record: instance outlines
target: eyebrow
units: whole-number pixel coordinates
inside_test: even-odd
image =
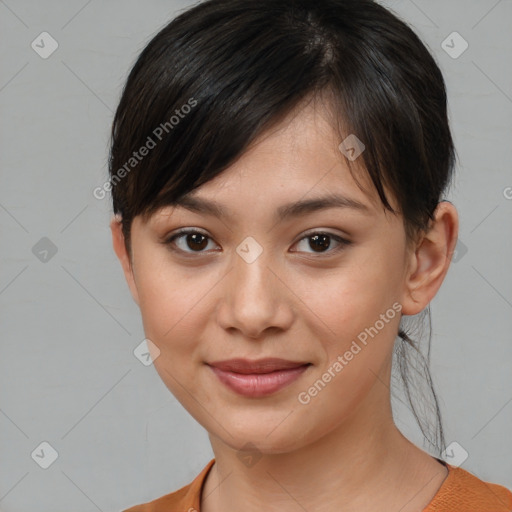
[[[276,211],[275,216],[277,220],[282,221],[294,217],[301,216],[318,211],[331,208],[346,208],[356,210],[368,215],[372,212],[367,205],[357,200],[342,195],[334,194],[330,194],[305,200],[301,200],[280,206]],[[190,195],[185,195],[172,204],[172,206],[181,206],[193,212],[215,216],[221,218],[232,216],[226,208],[219,203],[215,201],[197,197]]]

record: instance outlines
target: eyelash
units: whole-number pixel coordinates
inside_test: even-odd
[[[190,234],[198,234],[203,236],[210,240],[212,240],[207,234],[196,229],[184,228],[165,239],[162,243],[170,248],[172,251],[180,253],[186,257],[195,257],[206,253],[206,251],[187,251],[174,247],[173,244],[175,240]],[[325,252],[311,252],[307,254],[316,254],[316,257],[322,257],[322,255],[330,256],[337,253],[352,244],[352,242],[343,238],[336,234],[324,231],[314,231],[309,233],[296,242],[297,243],[310,238],[316,235],[324,235],[329,237],[337,242],[338,246],[331,250],[330,248]],[[296,253],[301,251],[292,251]]]

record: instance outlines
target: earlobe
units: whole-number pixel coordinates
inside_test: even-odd
[[[422,311],[431,301],[439,289],[446,275],[454,252],[458,234],[458,216],[455,208],[449,201],[443,201],[438,204],[428,232],[424,233],[417,244],[415,249],[410,251],[408,272],[405,278],[405,287],[402,305],[402,311],[404,315],[414,315]]]
[[[139,306],[139,300],[137,288],[134,277],[132,261],[126,247],[124,235],[122,229],[122,224],[120,216],[114,216],[111,221],[110,225],[112,236],[112,241],[114,250],[120,262],[128,285],[133,298]]]

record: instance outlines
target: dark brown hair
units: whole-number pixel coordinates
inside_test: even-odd
[[[372,0],[207,0],[183,12],[157,33],[142,51],[128,76],[112,126],[109,168],[114,212],[121,215],[126,244],[130,251],[130,225],[135,216],[148,217],[160,207],[175,203],[180,197],[215,177],[232,164],[258,136],[308,98],[328,99],[329,107],[340,128],[340,143],[348,134],[355,134],[366,146],[360,158],[385,208],[402,215],[408,242],[427,229],[436,207],[451,179],[455,160],[455,154],[447,117],[446,92],[442,74],[430,53],[414,32],[394,14]],[[426,361],[415,343],[401,327],[395,353],[412,410],[426,439],[441,452],[445,448],[441,417]],[[420,362],[419,372],[426,377],[433,398],[437,424],[433,439],[428,432],[428,423],[419,418],[410,393],[406,346],[412,348]],[[394,211],[384,191],[385,186],[390,190],[399,207]]]

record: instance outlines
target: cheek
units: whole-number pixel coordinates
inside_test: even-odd
[[[201,301],[206,292],[211,286],[212,277],[198,268],[186,268],[171,264],[169,255],[160,249],[141,250],[135,263],[135,272],[141,312],[145,328],[147,329],[146,334],[152,334],[155,338],[163,343],[168,339],[172,339],[175,333],[180,331],[180,325],[188,322],[189,317],[195,316],[197,311],[201,309]]]
[[[202,397],[200,382],[195,379],[196,372],[190,369],[202,362],[199,353],[201,336],[209,316],[205,308],[208,308],[208,297],[206,293],[213,285],[207,275],[201,276],[188,274],[182,270],[178,272],[164,259],[148,258],[140,259],[138,269],[138,286],[141,312],[145,335],[158,347],[159,353],[154,362],[154,366],[165,385],[176,398],[200,422],[200,412],[195,409],[196,405],[191,396]]]
[[[190,357],[196,349],[199,337],[197,334],[202,330],[208,318],[205,310],[208,306],[208,291],[215,283],[215,278],[197,269],[180,269],[170,264],[167,258],[158,254],[140,254],[136,270],[140,309],[146,337],[153,341],[161,351],[160,358],[160,364],[165,360],[167,365],[172,369],[180,367],[180,359],[184,357]]]
[[[375,411],[384,401],[384,397],[388,391],[385,382],[393,351],[393,347],[400,320],[401,305],[376,289],[374,281],[373,293],[359,293],[356,284],[362,283],[352,275],[350,282],[339,280],[343,287],[333,288],[323,303],[318,302],[323,320],[335,334],[325,331],[325,337],[318,337],[319,322],[311,328],[323,350],[324,357],[310,380],[306,382],[300,391],[298,409],[303,415],[303,431],[314,437],[318,434],[318,415],[323,418],[321,428],[325,434],[351,415],[369,394],[383,399],[374,403]],[[347,295],[348,290],[355,293]]]
[[[297,294],[308,308],[310,312],[307,316],[312,323],[316,322],[316,329],[320,328],[326,337],[341,342],[345,342],[357,336],[360,332],[374,324],[397,300],[400,296],[400,270],[397,266],[397,259],[393,265],[392,258],[379,259],[373,256],[364,258],[364,254],[357,254],[353,259],[353,263],[347,260],[347,264],[329,272],[306,275],[297,280]],[[390,311],[392,315],[395,310]]]
[[[347,258],[345,265],[321,276],[317,274],[301,280],[299,293],[308,307],[304,312],[303,320],[309,324],[308,329],[319,344],[323,353],[318,372],[321,381],[317,387],[321,390],[324,384],[330,389],[320,393],[332,394],[334,400],[341,400],[340,409],[348,408],[365,394],[374,382],[376,377],[389,363],[401,316],[401,306],[398,301],[400,288],[401,262],[396,253],[384,253],[384,257],[377,258],[378,251],[368,247],[360,250],[353,258]]]

